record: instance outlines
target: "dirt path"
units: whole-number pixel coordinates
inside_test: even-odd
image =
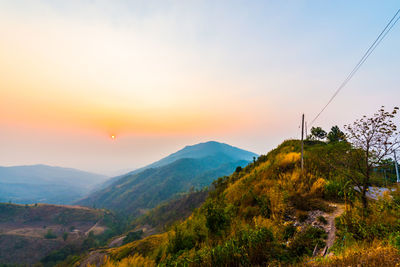
[[[125,237],[127,236],[125,235],[123,236],[121,236],[116,238],[109,243],[108,246],[108,247],[112,248],[111,247],[121,246]]]
[[[324,256],[329,248],[333,245],[336,238],[336,231],[335,222],[335,218],[339,216],[343,213],[345,209],[343,204],[333,204],[336,206],[336,210],[332,213],[327,216],[327,222],[328,228],[327,226],[328,233],[328,237],[326,242],[326,246],[323,251],[323,256]]]
[[[95,235],[97,235],[103,233],[106,229],[106,227],[102,226],[99,225],[100,221],[97,221],[95,225],[94,225],[84,233],[87,237],[92,230]]]

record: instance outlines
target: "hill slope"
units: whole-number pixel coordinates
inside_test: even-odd
[[[78,202],[79,205],[102,207],[128,213],[134,216],[140,215],[142,209],[149,209],[153,208],[162,202],[170,199],[179,193],[189,191],[190,187],[200,188],[207,186],[216,178],[233,172],[237,166],[245,166],[256,154],[238,149],[225,144],[214,142],[208,142],[192,146],[189,146],[155,163],[150,165],[140,172],[133,172],[115,179],[113,183],[107,187]]]
[[[399,231],[400,211],[400,187],[396,187],[379,198],[368,201],[368,209],[364,208],[352,185],[343,173],[348,170],[354,176],[359,165],[358,151],[345,141],[327,143],[316,141],[305,141],[304,150],[304,171],[300,166],[300,140],[288,140],[265,156],[260,156],[256,162],[248,165],[243,170],[215,181],[206,201],[185,220],[163,234],[151,235],[115,248],[97,250],[92,258],[84,256],[82,262],[86,263],[101,262],[107,266],[121,267],[129,265],[164,266],[354,266],[358,265],[373,266],[397,266],[400,262],[400,235]],[[349,160],[342,166],[344,154]],[[375,180],[380,177],[375,173]]]
[[[69,204],[85,195],[97,184],[104,182],[107,178],[106,176],[91,173],[69,168],[54,167],[45,165],[32,165],[29,166],[0,167],[0,202],[6,202],[10,201],[15,203],[26,204],[41,202],[56,204]]]
[[[305,146],[305,165],[310,167],[303,172],[300,168],[300,142],[295,140],[285,142],[266,156],[260,156],[256,162],[248,165],[243,170],[221,178],[213,182],[213,188],[205,202],[187,219],[166,233],[146,237],[142,240],[132,242],[117,248],[107,249],[98,252],[104,259],[104,255],[109,255],[111,260],[121,261],[111,266],[121,266],[128,262],[145,262],[150,266],[162,265],[171,266],[247,266],[288,265],[302,262],[304,258],[323,251],[331,226],[327,221],[333,221],[335,208],[328,202],[333,194],[340,201],[338,193],[342,188],[333,186],[341,176],[325,166],[319,158],[321,151],[331,147],[321,142],[307,142]],[[329,189],[331,194],[325,191]]]

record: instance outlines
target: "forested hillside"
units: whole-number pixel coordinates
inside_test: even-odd
[[[198,189],[210,185],[214,179],[232,172],[238,166],[245,166],[249,162],[242,160],[225,163],[223,156],[216,156],[199,159],[181,159],[162,167],[148,169],[139,173],[123,177],[108,187],[98,192],[94,193],[77,204],[88,206],[111,209],[128,214],[135,217],[141,214],[141,210],[152,209],[162,202],[170,199],[179,193],[188,191],[193,187]]]
[[[224,144],[216,142],[208,142],[190,146],[188,146],[179,151],[144,168],[113,179],[111,184],[100,190],[91,194],[77,203],[86,206],[111,209],[128,215],[132,217],[136,217],[163,202],[171,199],[177,197],[179,193],[187,192],[192,188],[197,189],[201,189],[210,185],[212,181],[221,176],[227,175],[233,172],[238,166],[243,167],[247,165],[256,155],[256,154]]]

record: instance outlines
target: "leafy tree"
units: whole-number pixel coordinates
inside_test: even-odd
[[[386,112],[382,105],[382,108],[370,118],[364,116],[360,119],[355,121],[352,125],[345,126],[348,132],[348,138],[351,142],[353,147],[362,153],[357,153],[358,159],[358,168],[361,175],[361,180],[357,185],[361,191],[361,197],[364,209],[366,209],[368,204],[366,194],[370,181],[371,176],[373,169],[381,164],[385,158],[392,154],[400,146],[399,133],[397,131],[397,127],[394,123],[393,120],[399,108],[395,107],[392,112]]]
[[[328,142],[332,143],[335,142],[346,141],[346,137],[345,133],[340,130],[338,126],[333,126],[331,129],[331,130],[327,135]]]
[[[326,131],[325,131],[320,127],[312,127],[311,130],[311,138],[314,139],[320,140],[325,139],[327,135]]]
[[[63,240],[66,241],[68,237],[68,233],[66,232],[64,232],[62,236]]]

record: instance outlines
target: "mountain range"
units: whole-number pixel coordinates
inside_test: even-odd
[[[55,167],[44,165],[30,165],[25,166],[0,167],[0,202],[10,202],[22,204],[40,203],[61,204],[69,204],[81,198],[94,189],[96,185],[105,181],[108,177],[101,175],[70,168]]]
[[[102,189],[77,202],[77,204],[86,206],[111,209],[120,212],[126,213],[135,217],[147,210],[155,207],[161,203],[177,196],[181,193],[189,191],[191,189],[200,189],[211,184],[212,181],[221,176],[231,174],[238,166],[245,167],[257,154],[247,151],[222,143],[211,141],[186,147],[162,159],[147,166],[124,175],[113,178],[106,182]]]

